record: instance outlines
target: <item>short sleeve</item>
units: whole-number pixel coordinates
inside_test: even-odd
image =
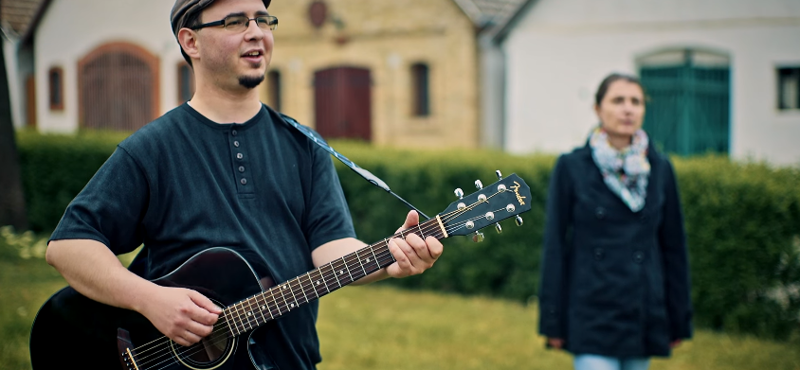
[[[141,221],[147,208],[149,188],[145,175],[132,157],[123,149],[118,147],[66,209],[50,240],[77,239],[89,239],[96,240],[106,245],[116,254],[124,254],[132,251],[140,245],[143,239]]]
[[[312,151],[313,169],[313,177],[311,183],[311,196],[308,202],[308,211],[305,223],[305,230],[308,243],[311,251],[324,244],[334,240],[356,236],[348,206],[336,171],[330,155],[325,151],[315,145]]]

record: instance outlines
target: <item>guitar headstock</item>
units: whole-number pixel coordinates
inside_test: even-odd
[[[517,226],[522,226],[522,219],[519,214],[529,211],[531,207],[530,201],[531,195],[530,188],[516,173],[504,178],[497,170],[497,175],[500,180],[484,188],[479,179],[475,184],[479,190],[467,196],[463,196],[463,191],[457,188],[455,192],[460,199],[452,203],[443,212],[438,215],[444,226],[448,236],[475,234],[473,240],[482,241],[484,235],[477,231],[494,223],[498,233],[503,231],[498,222],[515,216]]]

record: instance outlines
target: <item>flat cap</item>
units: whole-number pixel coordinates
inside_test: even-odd
[[[200,12],[211,5],[216,0],[176,0],[171,12],[171,24],[173,32],[176,35],[181,28],[186,27],[187,21]],[[272,0],[262,0],[266,8],[268,8]]]

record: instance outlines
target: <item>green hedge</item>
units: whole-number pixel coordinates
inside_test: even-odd
[[[116,133],[83,133],[77,136],[55,135],[42,135],[25,131],[17,134],[19,153],[22,170],[22,177],[30,228],[37,232],[50,231],[56,226],[68,204],[83,187],[114,150],[118,142],[124,139],[125,135]]]
[[[683,203],[689,242],[696,323],[702,326],[781,339],[790,335],[800,320],[800,170],[788,168],[774,169],[765,164],[732,162],[725,158],[709,156],[689,159],[674,159]],[[486,186],[496,181],[494,171],[500,169],[504,174],[517,173],[530,185],[532,211],[523,215],[524,225],[517,228],[511,220],[503,221],[504,232],[498,236],[492,229],[485,229],[486,241],[474,244],[469,238],[455,237],[445,241],[446,252],[433,269],[419,276],[386,282],[404,287],[500,297],[524,302],[534,297],[538,286],[545,199],[550,172],[556,157],[549,155],[515,156],[500,152],[455,150],[441,151],[406,151],[372,147],[351,142],[334,142],[334,146],[347,156],[382,179],[398,194],[430,216],[443,211],[455,198],[452,191],[459,186],[468,194],[474,191],[474,181],[479,178]],[[110,134],[85,134],[77,137],[47,136],[26,133],[19,136],[24,183],[31,225],[38,231],[51,230],[58,221],[65,207],[113,150],[115,145],[123,136]],[[360,239],[372,243],[392,234],[403,221],[408,208],[392,196],[368,183],[337,161],[336,164]]]

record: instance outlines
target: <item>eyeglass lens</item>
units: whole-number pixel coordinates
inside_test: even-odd
[[[245,30],[249,24],[250,19],[245,16],[232,16],[224,18],[224,26],[227,30],[239,32]],[[253,19],[261,30],[274,30],[277,26],[277,19],[272,16],[258,16]]]

